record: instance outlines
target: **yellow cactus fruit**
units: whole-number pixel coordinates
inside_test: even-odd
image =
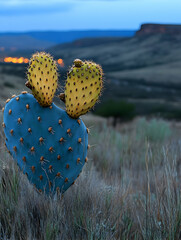
[[[68,74],[66,83],[65,92],[65,100],[66,110],[69,116],[73,118],[77,118],[81,115],[85,114],[86,113],[94,106],[98,99],[101,93],[103,82],[102,78],[103,72],[101,66],[95,63],[90,61],[86,61],[84,62],[79,59],[74,60],[74,64],[70,70]]]
[[[44,52],[39,52],[41,53],[34,53],[30,61],[28,69],[27,76],[28,81],[26,82],[26,86],[30,88],[31,89],[34,96],[36,98],[40,105],[46,107],[51,105],[53,100],[54,95],[56,91],[57,87],[58,78],[57,67],[56,63],[50,55]]]

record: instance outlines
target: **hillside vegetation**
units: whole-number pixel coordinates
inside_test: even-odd
[[[181,99],[181,35],[154,34],[156,35],[136,36],[129,38],[109,37],[111,38],[92,38],[76,40],[75,42],[58,45],[47,50],[57,59],[62,58],[65,64],[65,68],[60,68],[60,79],[59,84],[61,90],[64,86],[64,81],[66,77],[67,68],[71,66],[74,59],[76,58],[93,60],[103,66],[104,74],[104,98],[101,99],[101,105],[95,109],[97,114],[101,113],[102,116],[110,116],[112,112],[108,111],[104,112],[105,106],[109,105],[110,99],[113,103],[115,113],[120,113],[117,117],[121,118],[126,111],[128,115],[124,118],[128,119],[137,115],[156,116],[172,119],[181,119],[181,111],[180,107]],[[4,92],[8,92],[9,87],[12,92],[19,88],[19,82],[24,89],[25,75],[25,66],[9,64],[0,64],[0,84]],[[31,54],[26,51],[25,54],[28,58]],[[124,110],[126,105],[131,111]],[[23,56],[23,51],[18,53]]]
[[[47,196],[37,193],[36,191],[23,174],[19,172],[17,167],[11,158],[6,152],[2,142],[0,153],[0,231],[1,239],[31,239],[44,240],[93,239],[108,240],[125,239],[144,240],[169,239],[171,240],[180,239],[181,233],[181,201],[180,188],[181,174],[180,127],[171,126],[168,122],[154,119],[148,122],[144,118],[135,120],[132,124],[123,124],[114,129],[103,119],[87,116],[84,120],[91,130],[90,139],[91,148],[88,155],[89,160],[78,180],[63,196]]]
[[[114,98],[116,100],[121,99],[134,104],[136,114],[156,114],[172,118],[174,117],[179,118],[181,117],[180,107],[181,97],[181,35],[171,35],[155,34],[157,35],[137,36],[130,38],[126,38],[122,39],[118,38],[110,39],[83,39],[70,44],[58,45],[48,50],[55,56],[63,58],[66,66],[70,66],[72,62],[75,58],[94,60],[102,65],[105,73],[105,89],[103,101]]]

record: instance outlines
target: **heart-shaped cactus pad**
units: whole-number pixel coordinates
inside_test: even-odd
[[[8,100],[4,110],[4,123],[3,123],[6,140],[6,146],[21,170],[26,174],[30,182],[35,185],[40,192],[53,193],[57,190],[64,192],[71,186],[79,175],[87,159],[88,137],[88,130],[81,119],[73,119],[69,117],[65,111],[59,108],[54,103],[49,107],[41,107],[35,98],[31,94],[25,93]]]

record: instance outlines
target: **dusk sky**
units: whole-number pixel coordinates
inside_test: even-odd
[[[50,1],[42,0],[0,0],[0,32],[15,31],[46,30],[75,30],[98,29],[138,29],[141,23],[168,23],[181,24],[181,0],[48,0]]]

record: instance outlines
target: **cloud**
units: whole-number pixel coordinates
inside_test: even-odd
[[[0,0],[0,15],[3,16],[19,16],[30,15],[35,14],[33,15],[44,14],[66,12],[67,12],[71,10],[76,7],[74,6],[79,6],[83,4],[85,5],[89,3],[97,3],[99,4],[115,2],[125,2],[136,1],[134,0]]]
[[[75,4],[74,3],[70,4],[67,0],[67,2],[61,2],[60,4],[60,1],[52,0],[47,2],[44,0],[9,0],[3,1],[5,0],[0,0],[0,15],[3,16],[23,15],[34,14],[39,14],[43,13],[43,14],[47,13],[58,12],[66,12],[70,10],[74,7]]]

